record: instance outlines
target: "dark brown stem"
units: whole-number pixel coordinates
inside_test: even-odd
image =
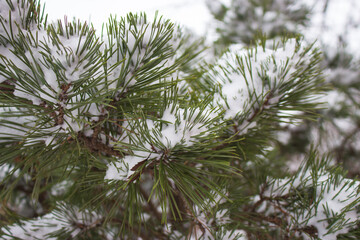
[[[124,154],[121,152],[103,143],[99,140],[97,138],[94,142],[94,138],[85,136],[83,133],[79,133],[78,135],[78,139],[84,143],[84,144],[90,151],[108,155],[109,156],[113,156],[122,157]]]

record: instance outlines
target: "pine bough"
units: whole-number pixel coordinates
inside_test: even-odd
[[[32,1],[0,0],[0,158],[2,239],[306,239],[349,239],[358,236],[358,182],[344,178],[340,168],[330,167],[325,158],[317,156],[315,151],[310,151],[304,165],[293,175],[286,174],[276,163],[268,160],[274,134],[280,127],[302,117],[305,111],[313,119],[318,105],[316,99],[322,91],[322,77],[319,65],[320,53],[313,46],[302,43],[301,39],[285,39],[272,42],[261,40],[252,48],[246,50],[235,44],[219,59],[212,64],[204,62],[203,43],[166,20],[157,17],[149,22],[144,14],[128,16],[119,20],[111,18],[100,37],[91,26],[80,22],[48,23],[39,3]]]

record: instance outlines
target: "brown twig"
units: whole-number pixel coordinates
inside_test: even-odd
[[[78,139],[83,142],[83,143],[90,151],[99,153],[111,156],[123,157],[124,154],[121,152],[105,144],[98,139],[93,140],[95,139],[92,137],[88,137],[84,135],[84,134],[80,132],[78,135]]]

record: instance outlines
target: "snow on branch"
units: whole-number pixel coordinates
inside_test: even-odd
[[[281,106],[286,106],[286,110],[289,111],[294,102],[309,102],[308,98],[312,98],[316,97],[316,92],[313,92],[321,81],[317,69],[311,67],[319,60],[317,51],[309,52],[309,46],[303,46],[304,44],[294,38],[283,42],[274,41],[260,42],[256,47],[245,49],[240,45],[232,45],[229,49],[219,60],[212,69],[210,76],[217,87],[217,91],[214,97],[214,102],[225,110],[224,119],[241,119],[242,123],[236,128],[244,135],[248,130],[256,126],[255,118],[266,109],[273,111],[273,109],[281,110]],[[299,96],[304,90],[305,88],[309,97]],[[303,71],[310,71],[305,75]]]
[[[13,239],[15,238],[31,240],[50,239],[58,239],[60,232],[65,240],[70,237],[73,238],[82,232],[89,231],[94,228],[101,226],[104,218],[98,215],[97,213],[88,211],[80,211],[72,206],[65,205],[62,203],[58,203],[58,209],[54,210],[51,212],[36,219],[20,221],[20,223],[5,227],[1,229],[5,234],[0,239]]]
[[[261,213],[267,216],[275,215],[279,216],[283,215],[282,219],[287,223],[288,227],[296,232],[298,236],[302,236],[306,239],[312,239],[316,237],[321,239],[336,240],[339,235],[346,233],[357,226],[359,216],[357,206],[360,200],[359,191],[359,181],[343,178],[339,173],[328,171],[324,167],[309,163],[313,160],[309,160],[306,166],[302,167],[295,176],[282,179],[272,179],[268,181],[263,192],[254,198],[257,206],[257,212]]]
[[[185,109],[181,108],[177,105],[169,104],[163,111],[161,118],[157,119],[147,119],[144,121],[128,121],[125,128],[132,129],[128,133],[128,137],[122,140],[138,145],[140,150],[134,151],[132,155],[128,155],[114,163],[109,163],[105,179],[114,180],[125,180],[130,178],[139,167],[138,164],[144,163],[148,161],[160,161],[160,159],[167,161],[171,161],[171,152],[179,146],[183,146],[189,147],[194,144],[198,144],[196,138],[206,136],[211,127],[211,117],[214,117],[214,112],[208,110],[202,111],[198,108],[193,108]],[[145,136],[141,131],[150,131]]]

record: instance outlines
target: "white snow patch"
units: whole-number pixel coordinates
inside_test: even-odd
[[[337,240],[337,235],[344,233],[347,233],[357,221],[359,217],[356,210],[356,204],[354,205],[359,199],[358,189],[360,185],[359,181],[354,181],[350,179],[343,178],[338,181],[337,185],[331,183],[332,179],[330,173],[322,170],[317,173],[316,192],[315,199],[311,202],[318,203],[317,207],[313,204],[304,209],[304,213],[295,215],[293,224],[300,227],[313,226],[317,228],[319,239]],[[294,191],[298,192],[301,189],[314,186],[313,174],[310,169],[305,171],[300,171],[296,177],[292,179],[287,178],[274,181],[270,189],[265,192],[264,196],[273,197],[282,196]],[[330,225],[326,219],[342,213],[345,215],[339,219],[337,223]],[[343,224],[341,228],[335,228],[331,234],[331,228],[341,222],[344,219],[348,224]],[[307,235],[303,235],[306,239],[310,239]],[[290,215],[297,214],[293,212],[289,212]],[[329,214],[327,217],[327,208]]]
[[[63,216],[59,220],[59,213],[52,212],[36,219],[21,222],[20,225],[16,225],[8,226],[9,227],[0,229],[5,232],[9,236],[2,236],[2,239],[14,239],[14,237],[21,239],[31,240],[46,239],[52,240],[59,239],[56,237],[51,237],[50,234],[62,230],[67,232],[71,232],[71,236],[75,237],[81,230],[74,225],[73,221],[74,219],[67,218]],[[75,221],[83,225],[88,226],[94,224],[99,217],[94,213],[87,211],[81,212],[77,211],[73,211],[69,214],[76,214]],[[62,214],[67,210],[64,208]]]

